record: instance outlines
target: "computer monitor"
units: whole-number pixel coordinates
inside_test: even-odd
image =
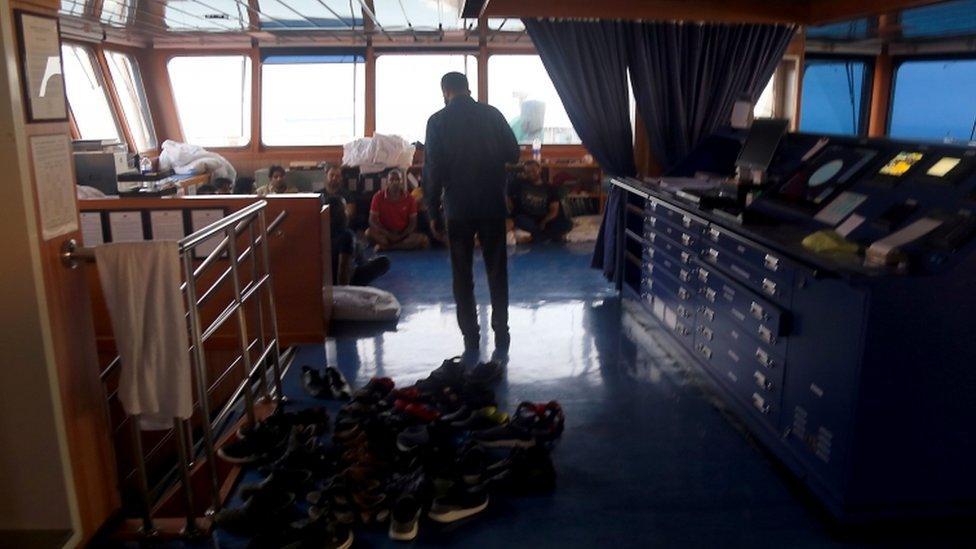
[[[736,162],[736,166],[742,171],[766,171],[776,151],[780,141],[787,130],[789,122],[784,119],[759,119],[754,121]]]

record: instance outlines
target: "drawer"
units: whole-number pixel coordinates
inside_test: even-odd
[[[682,250],[689,252],[693,254],[698,254],[702,243],[703,235],[699,230],[680,227],[649,214],[646,218],[645,223],[645,230],[649,228],[677,243]]]
[[[759,290],[786,303],[789,303],[791,287],[797,272],[808,273],[807,269],[799,266],[785,259],[778,253],[748,240],[725,229],[712,225],[704,232],[704,242],[701,248],[703,256],[713,256],[717,251],[720,255],[717,264],[726,265],[731,269],[749,274],[742,275]]]
[[[699,284],[698,291],[705,303],[713,305],[721,312],[731,317],[738,323],[762,340],[772,345],[788,334],[788,315],[780,307],[709,265],[698,263],[698,276]]]
[[[665,323],[677,339],[690,350],[693,348],[695,335],[695,305],[682,298],[667,285],[662,283],[658,280],[653,280],[651,286],[655,302],[662,301],[670,314],[664,316],[672,320]]]
[[[782,392],[780,385],[770,380],[763,369],[754,367],[750,361],[725,341],[720,339],[708,340],[696,336],[694,351],[699,360],[717,377],[720,383],[733,394],[733,398],[739,401],[754,417],[767,424],[770,428],[777,429],[778,425]]]
[[[697,269],[689,263],[685,263],[679,262],[669,255],[655,253],[653,259],[647,260],[648,272],[652,273],[656,271],[663,270],[682,283],[697,291]]]
[[[678,228],[700,235],[708,228],[709,224],[706,220],[679,208],[658,200],[651,198],[646,202],[646,211],[671,224]]]
[[[676,304],[684,304],[694,312],[694,304],[697,294],[697,287],[685,283],[676,278],[669,272],[663,269],[655,268],[651,269],[652,265],[648,265],[645,272],[651,279],[654,283],[655,288],[665,288],[675,299]]]
[[[792,295],[792,279],[786,282],[784,273],[774,275],[762,271],[746,262],[740,257],[706,240],[701,249],[701,258],[707,264],[721,269],[743,284],[753,289],[767,298],[786,306],[790,306]]]
[[[648,243],[648,247],[653,247],[655,250],[654,258],[659,254],[667,255],[675,261],[685,264],[690,264],[692,260],[698,256],[697,253],[689,251],[672,240],[668,237],[664,236],[654,229],[645,228],[645,239]]]

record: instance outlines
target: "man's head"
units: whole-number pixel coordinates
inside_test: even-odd
[[[341,190],[342,182],[342,170],[340,166],[330,166],[326,172],[325,188],[328,193],[333,195],[337,193]]]
[[[444,75],[441,80],[441,86],[445,102],[445,104],[449,103],[454,97],[470,95],[470,90],[468,80],[464,74],[457,72],[449,72]]]
[[[216,188],[218,194],[230,194],[233,186],[233,182],[227,178],[218,178],[214,180],[214,185]]]
[[[280,188],[284,187],[285,170],[282,166],[276,165],[272,165],[269,169],[269,178],[271,187],[276,188]]]
[[[405,184],[401,170],[395,169],[390,171],[387,178],[387,184],[386,189],[388,194],[395,196],[399,196],[405,193]]]
[[[523,172],[526,178],[532,182],[541,180],[542,169],[540,163],[535,160],[529,160],[523,163]]]

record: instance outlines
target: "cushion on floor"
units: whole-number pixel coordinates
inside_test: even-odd
[[[385,321],[396,320],[399,316],[401,308],[399,301],[389,292],[372,287],[364,286],[334,286],[332,290],[333,298],[333,319],[338,320],[375,321]]]

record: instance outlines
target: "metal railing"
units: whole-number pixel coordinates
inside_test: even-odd
[[[268,240],[287,215],[283,211],[268,225],[265,218],[267,201],[261,200],[231,214],[179,240],[178,247],[183,269],[182,289],[189,332],[189,349],[195,385],[195,409],[199,409],[201,434],[199,442],[194,443],[192,419],[174,418],[174,425],[149,452],[145,452],[138,416],[126,416],[119,427],[128,422],[136,470],[125,471],[119,458],[120,478],[123,482],[134,474],[140,501],[141,532],[145,535],[154,535],[153,506],[177,475],[182,486],[186,509],[186,524],[182,533],[190,537],[198,532],[191,476],[195,461],[202,456],[206,457],[210,503],[207,513],[213,513],[221,507],[220,478],[216,460],[215,435],[233,414],[242,397],[247,425],[256,423],[254,383],[266,398],[280,404],[283,396],[281,385],[282,369]],[[216,375],[213,385],[208,382],[208,367],[204,344],[232,319],[236,320],[235,332],[239,354]],[[177,446],[176,462],[151,489],[146,460],[157,455],[174,436]],[[94,249],[80,247],[70,239],[62,248],[62,262],[70,268],[76,268],[80,261],[94,262]],[[237,370],[243,370],[241,380],[214,415],[212,397],[216,389]],[[223,294],[229,285],[231,295],[229,302],[214,317],[204,322],[201,313],[203,306]],[[109,380],[122,363],[117,356],[101,373],[107,403],[117,399],[118,390],[108,391]],[[219,237],[221,241],[201,260],[194,260],[200,247]],[[214,281],[201,287],[201,280],[216,269],[218,273]],[[252,338],[248,322],[248,309],[256,321]],[[243,250],[239,250],[241,239],[244,243]]]

